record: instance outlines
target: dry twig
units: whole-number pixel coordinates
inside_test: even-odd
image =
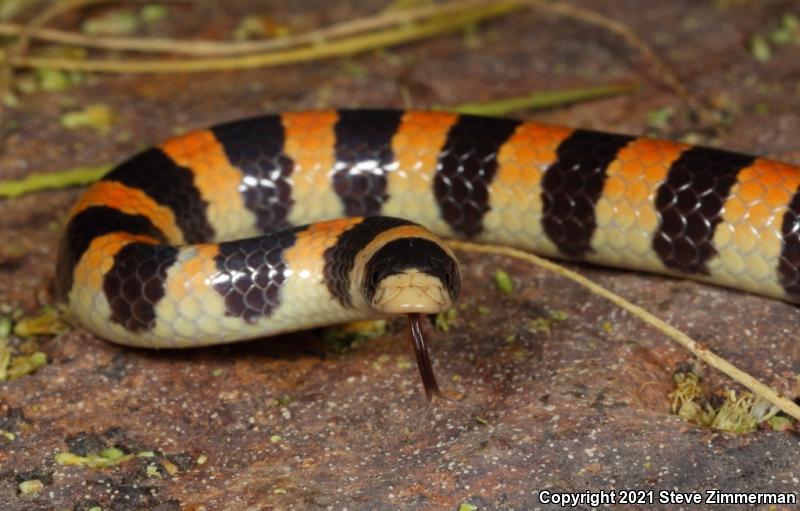
[[[159,59],[108,59],[102,60],[17,56],[9,60],[13,66],[24,68],[45,68],[74,71],[122,73],[153,73],[198,72],[257,68],[309,61],[347,55],[394,45],[457,30],[467,25],[506,14],[519,8],[519,3],[502,2],[483,5],[452,13],[447,16],[438,16],[418,23],[341,39],[322,45],[228,57],[163,60]]]
[[[607,17],[597,12],[572,4],[561,1],[552,3],[535,0],[525,0],[526,4],[540,9],[585,22],[600,27],[621,37],[632,47],[636,49],[651,66],[658,77],[692,108],[702,112],[707,109],[695,96],[690,93],[683,83],[666,63],[661,59],[656,51],[630,28],[622,23]]]
[[[542,0],[516,0],[503,4],[486,0],[464,0],[412,9],[387,12],[284,38],[260,41],[230,42],[98,37],[42,28],[42,24],[57,14],[79,5],[112,0],[68,0],[59,4],[58,9],[38,16],[26,27],[0,22],[0,34],[19,35],[18,50],[24,50],[31,37],[92,48],[181,54],[204,58],[165,60],[83,60],[63,58],[29,57],[18,51],[11,52],[8,59],[10,67],[46,67],[54,69],[122,73],[154,73],[208,71],[272,66],[338,56],[396,44],[452,30],[459,24],[434,23],[434,17],[466,15],[471,9],[484,10],[485,16],[477,16],[474,21],[504,14],[517,6],[526,5],[595,25],[618,35],[641,54],[662,81],[693,108],[702,112],[707,110],[687,89],[671,69],[647,43],[627,26],[594,11],[564,2],[553,3]],[[428,18],[426,26],[414,27],[407,24]],[[380,32],[384,28],[403,24],[408,26]],[[487,10],[502,7],[490,15]]]
[[[628,301],[585,277],[558,264],[526,252],[506,247],[483,245],[454,240],[447,243],[453,248],[475,253],[490,253],[508,256],[528,262],[565,277],[585,287],[595,294],[607,299],[619,307],[631,313],[646,323],[654,327],[678,343],[702,361],[725,374],[776,406],[800,422],[800,407],[796,404],[768,386],[762,383],[724,359],[700,345],[689,336],[640,307]]]
[[[65,12],[95,3],[103,2],[109,0],[63,0],[50,4],[23,26],[16,41],[8,48],[5,61],[0,70],[0,100],[3,100],[10,89],[13,78],[14,61],[24,55],[27,49],[32,35],[35,31],[54,18]]]
[[[78,33],[54,29],[39,28],[30,32],[30,37],[43,41],[97,49],[177,54],[200,57],[240,55],[278,50],[308,45],[321,44],[335,39],[406,23],[411,23],[434,16],[443,16],[488,4],[491,0],[464,0],[462,1],[432,5],[411,9],[397,10],[343,22],[324,28],[285,37],[264,40],[242,41],[182,40],[164,38],[115,37],[90,36]],[[21,34],[25,28],[22,24],[0,22],[0,35],[13,37]]]

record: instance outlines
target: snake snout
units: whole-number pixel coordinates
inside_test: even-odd
[[[441,243],[431,239],[416,237],[399,238],[386,244],[374,254],[366,266],[363,286],[367,301],[373,309],[385,314],[412,313],[437,313],[450,308],[457,299],[460,288],[460,274],[457,261],[450,250]]]
[[[437,313],[447,309],[452,306],[452,299],[439,277],[426,274],[414,269],[403,271],[403,272],[385,277],[378,285],[371,303],[372,308],[388,314],[411,313]]]

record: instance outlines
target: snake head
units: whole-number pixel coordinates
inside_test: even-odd
[[[451,251],[441,243],[427,238],[415,237],[405,237],[391,241],[376,251],[367,264],[365,270],[363,287],[366,299],[373,309],[385,314],[437,313],[450,308],[457,299],[460,288],[460,275],[457,261]]]

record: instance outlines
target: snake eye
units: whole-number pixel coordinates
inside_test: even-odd
[[[380,268],[375,268],[367,274],[366,279],[366,286],[369,288],[375,289],[379,286],[380,282],[384,277],[383,273]]]
[[[444,270],[441,278],[445,288],[449,293],[452,301],[456,301],[460,292],[461,282],[459,269],[456,263]]]

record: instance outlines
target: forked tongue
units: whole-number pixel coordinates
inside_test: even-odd
[[[433,395],[444,398],[438,386],[431,364],[431,362],[425,342],[422,324],[422,314],[418,313],[407,313],[410,336],[427,400],[430,402]]]

